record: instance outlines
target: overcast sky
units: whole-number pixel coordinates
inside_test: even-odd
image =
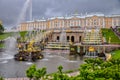
[[[96,12],[101,12],[105,14],[120,14],[120,0],[32,0],[33,4],[33,18],[37,18],[38,19],[44,17],[61,16],[65,16],[66,14],[69,15],[73,13],[75,13],[76,10],[78,13],[82,13],[85,14],[87,11],[87,13]],[[4,22],[2,23],[6,26],[11,26],[15,24],[16,23],[21,10],[22,10],[24,4],[26,0],[0,0],[0,19]],[[28,16],[28,10],[26,15]]]

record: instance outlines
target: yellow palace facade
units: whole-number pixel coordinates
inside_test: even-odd
[[[26,31],[36,29],[43,30],[57,28],[64,28],[77,26],[82,27],[86,27],[91,28],[95,27],[104,28],[109,28],[113,26],[120,26],[120,15],[114,15],[104,16],[106,15],[99,13],[100,14],[96,13],[95,13],[93,14],[87,14],[83,15],[75,14],[70,16],[62,17],[54,17],[46,19],[37,20],[31,21],[27,21],[20,24],[18,28],[19,31]]]

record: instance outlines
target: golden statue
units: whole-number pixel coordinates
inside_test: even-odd
[[[94,29],[92,29],[91,33],[94,33]]]
[[[89,52],[94,52],[95,51],[94,47],[90,46],[92,47],[89,47]]]
[[[109,43],[111,43],[111,37],[109,37]]]
[[[33,43],[34,45],[34,40],[30,41],[30,43],[28,45],[28,49],[27,50],[28,52],[32,52],[34,50]]]

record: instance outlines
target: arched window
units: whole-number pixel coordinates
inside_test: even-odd
[[[69,38],[70,39],[68,35],[67,37],[67,41],[69,42]]]
[[[74,42],[74,36],[71,36],[71,41]]]
[[[57,41],[59,41],[59,36],[57,36]]]

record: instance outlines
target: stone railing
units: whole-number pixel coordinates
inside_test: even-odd
[[[117,35],[115,36],[118,36],[120,40],[120,33],[118,29],[120,28],[120,26],[116,26],[115,28],[111,27],[112,31]]]

